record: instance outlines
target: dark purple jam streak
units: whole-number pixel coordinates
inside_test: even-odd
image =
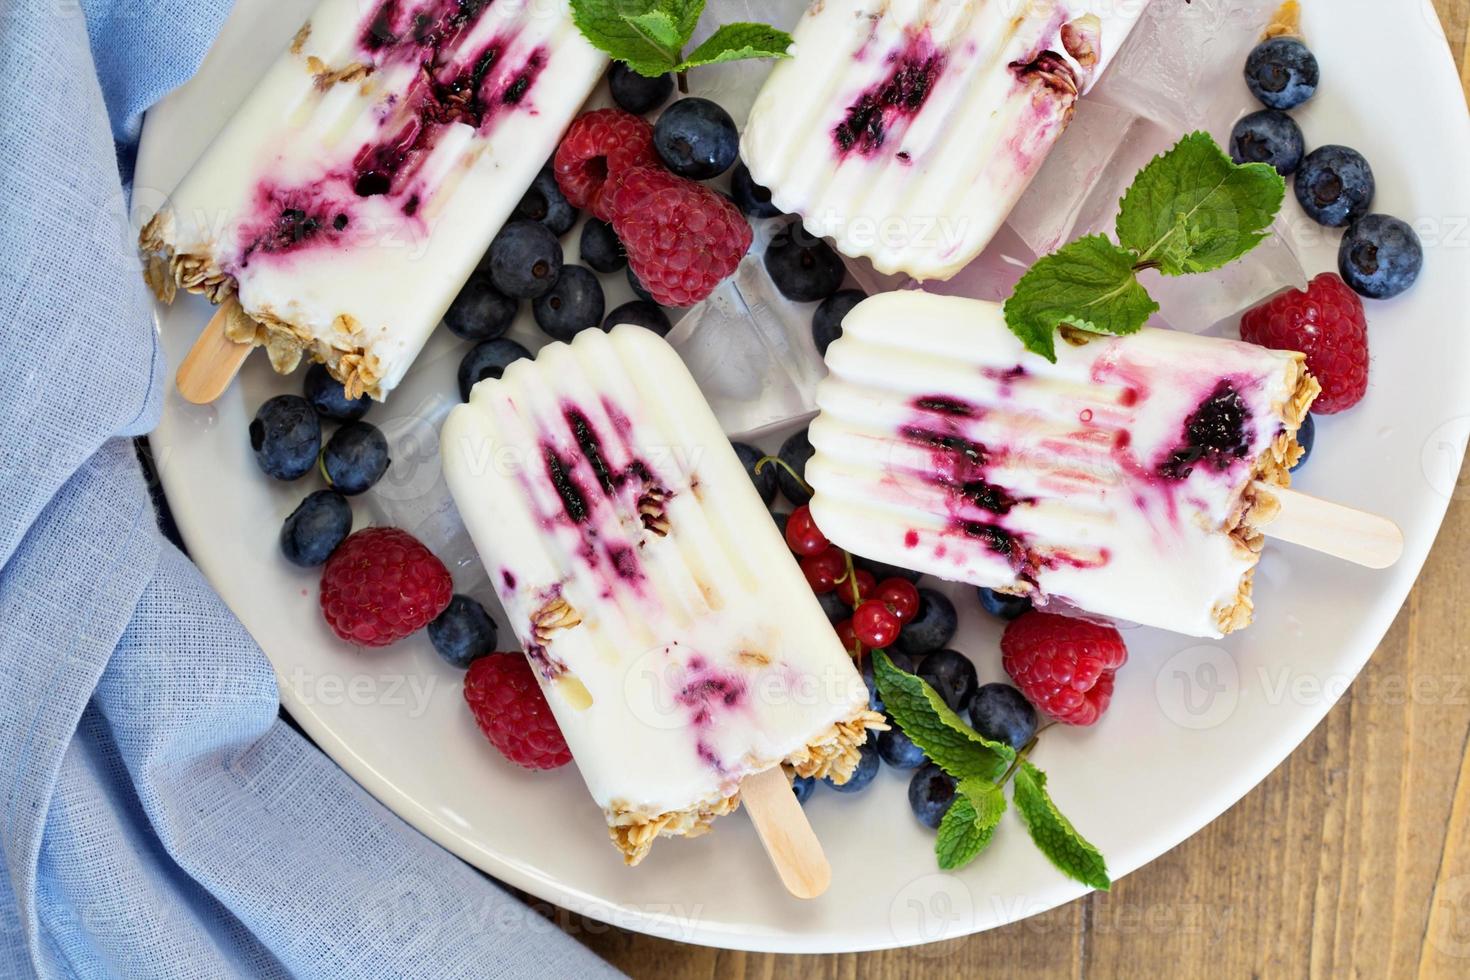
[[[499,113],[521,105],[546,66],[548,52],[540,46],[531,52],[520,66],[507,68],[501,63],[513,37],[496,37],[475,53],[456,50],[494,0],[439,0],[409,15],[400,0],[382,0],[367,17],[359,36],[359,50],[372,59],[374,69],[390,63],[417,64],[421,73],[409,90],[387,104],[401,107],[389,112],[384,123],[397,128],[358,148],[349,165],[326,172],[321,179],[301,188],[275,188],[263,182],[257,193],[257,217],[242,225],[242,266],[260,254],[280,254],[346,241],[338,234],[348,228],[350,204],[333,202],[333,187],[342,186],[342,199],[403,195],[399,211],[407,218],[415,218],[422,205],[422,192],[414,186],[414,173],[448,126],[460,122],[482,132]]]
[[[926,33],[909,37],[904,48],[887,56],[891,68],[887,77],[864,92],[847,108],[844,118],[833,128],[832,136],[841,157],[853,151],[870,157],[885,145],[893,128],[901,122],[912,118],[921,110],[945,64],[945,54],[935,49]]]
[[[1189,477],[1198,465],[1206,465],[1221,473],[1249,454],[1251,437],[1251,411],[1229,380],[1222,380],[1185,421],[1182,434],[1182,444],[1167,454],[1158,468],[1159,475],[1168,480],[1183,480]]]

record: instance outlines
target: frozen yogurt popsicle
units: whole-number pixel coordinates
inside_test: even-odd
[[[203,294],[217,304],[237,294],[247,318],[232,318],[231,337],[266,347],[276,371],[292,371],[303,355],[322,362],[351,392],[382,398],[397,384],[607,66],[574,26],[565,0],[324,0],[140,235],[151,285],[168,299],[177,287]]]
[[[658,835],[696,835],[737,805],[740,780],[785,762],[800,774],[848,779],[869,728],[883,719],[868,710],[866,689],[723,432],[674,349],[646,328],[624,325],[607,334],[592,329],[508,367],[502,379],[482,381],[445,422],[441,442],[448,485],[595,801],[603,808],[614,842],[630,865],[642,859]]]
[[[792,58],[778,63],[756,99],[742,138],[742,155],[755,181],[766,186],[780,209],[800,214],[808,231],[832,238],[843,254],[868,258],[881,274],[905,273],[920,280],[950,278],[986,247],[1072,117],[1076,100],[1099,68],[1103,42],[1119,43],[1143,6],[1103,21],[1052,0],[823,0],[812,4],[793,32]]]
[[[826,357],[831,374],[818,388],[819,415],[809,430],[815,453],[805,472],[816,493],[810,508],[818,526],[835,543],[870,558],[1051,603],[1194,635],[1216,637],[1250,624],[1251,582],[1263,540],[1258,527],[1275,516],[1275,499],[1256,490],[1256,481],[1284,488],[1301,450],[1294,435],[1319,389],[1299,354],[1151,328],[1123,338],[1069,332],[1054,364],[1027,352],[1006,327],[999,304],[913,291],[876,295],[853,308]]]

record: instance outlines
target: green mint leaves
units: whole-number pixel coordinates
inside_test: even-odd
[[[1078,881],[1101,890],[1108,890],[1110,883],[1104,859],[1098,850],[1079,835],[1071,823],[1058,810],[1045,789],[1047,778],[1044,773],[1023,759],[1015,775],[1014,802],[1037,846],[1059,870]]]
[[[784,58],[792,40],[787,33],[763,24],[739,23],[723,25],[685,57],[684,52],[703,10],[705,0],[571,0],[573,21],[590,43],[643,76],[654,77],[669,72],[681,73],[693,67],[749,58]]]
[[[1158,307],[1137,279],[1137,272],[1150,268],[1171,276],[1213,271],[1239,258],[1264,240],[1285,195],[1285,180],[1268,164],[1236,165],[1206,132],[1185,135],[1173,148],[1151,161],[1138,175],[1122,199],[1115,227],[1119,244],[1101,235],[1080,239],[1037,261],[1018,283],[1004,310],[1007,324],[1029,350],[1055,362],[1055,329],[1063,324],[1098,334],[1125,335],[1138,331]]]
[[[948,871],[966,866],[988,846],[1007,807],[1003,786],[1014,778],[1013,801],[1039,849],[1065,874],[1097,889],[1108,890],[1110,882],[1103,857],[1058,810],[1045,790],[1046,776],[1024,757],[1035,744],[1034,740],[1018,753],[1008,745],[986,739],[963,722],[925,681],[896,667],[882,650],[873,650],[875,680],[892,721],[936,764],[957,781],[954,800],[940,824],[936,841],[936,855],[939,867]]]

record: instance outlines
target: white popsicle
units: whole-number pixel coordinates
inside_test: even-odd
[[[736,805],[741,779],[786,761],[801,773],[847,779],[869,726],[882,720],[867,710],[867,690],[729,443],[677,354],[657,334],[624,325],[607,334],[592,329],[509,366],[501,380],[486,380],[447,419],[441,442],[448,485],[520,640],[529,655],[590,792],[604,811],[614,841],[631,864],[641,859],[657,835],[695,835]]]
[[[608,61],[574,27],[565,1],[501,0],[324,0],[140,236],[153,286],[170,298],[175,286],[203,294],[216,304],[236,293],[250,321],[236,320],[233,338],[265,346],[277,371],[292,371],[303,355],[323,362],[351,391],[382,398],[397,384],[601,75]]]
[[[834,542],[858,554],[940,576],[1193,635],[1217,637],[1251,622],[1251,576],[1262,546],[1258,525],[1274,516],[1276,502],[1257,493],[1254,482],[1284,487],[1300,450],[1294,436],[1319,388],[1298,354],[1151,328],[1124,338],[1072,334],[1059,341],[1056,365],[1026,351],[1006,327],[999,304],[913,291],[878,295],[853,308],[826,357],[831,373],[818,389],[820,414],[809,430],[815,451],[805,473],[816,492],[810,508],[819,527]]]

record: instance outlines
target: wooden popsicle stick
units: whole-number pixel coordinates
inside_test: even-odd
[[[233,296],[220,305],[180,365],[176,375],[176,385],[181,395],[188,401],[195,404],[207,404],[218,398],[231,383],[253,348],[252,344],[235,342],[225,334],[230,318],[241,313],[238,299]]]
[[[816,898],[826,891],[831,882],[831,868],[786,775],[779,765],[749,776],[741,782],[741,800],[749,813],[764,847],[788,891],[796,897],[806,899]]]
[[[1257,482],[1257,489],[1275,498],[1280,504],[1279,515],[1259,528],[1265,536],[1296,544],[1370,568],[1381,569],[1393,566],[1401,557],[1404,544],[1402,530],[1389,519],[1295,491]]]

